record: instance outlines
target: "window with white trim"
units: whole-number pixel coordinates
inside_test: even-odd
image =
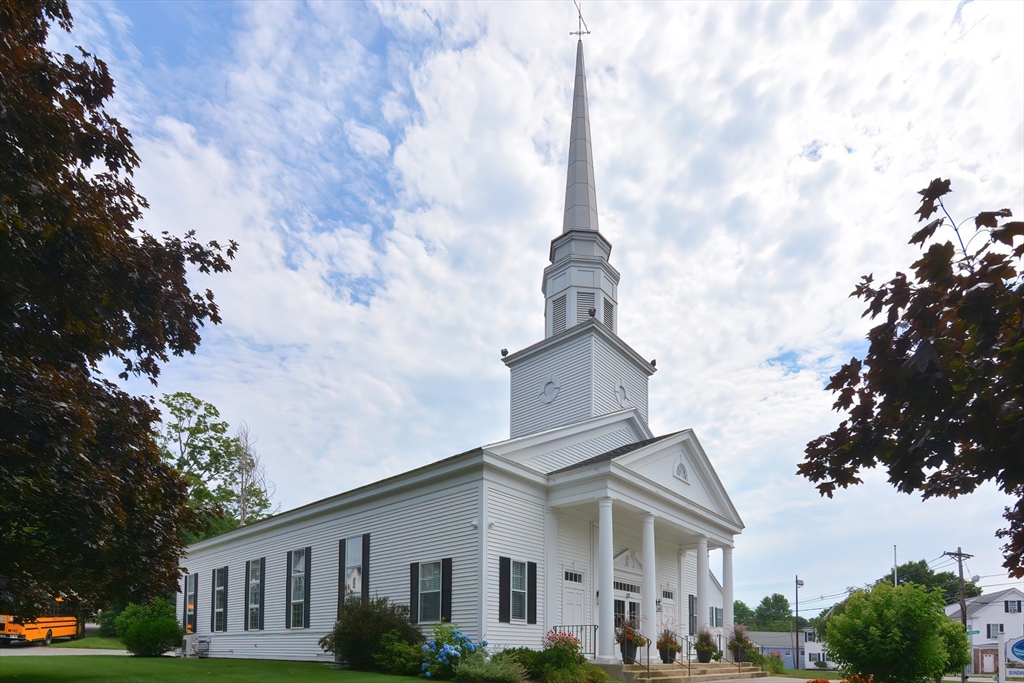
[[[247,618],[249,630],[260,630],[261,595],[262,589],[262,558],[258,558],[248,562],[248,568],[249,574],[247,578],[248,583],[247,590]]]
[[[190,574],[186,576],[186,593],[185,600],[186,606],[185,615],[185,632],[189,634],[196,632],[196,598],[197,574]]]
[[[564,580],[567,582],[583,584],[583,574],[580,572],[565,570],[564,573]]]
[[[345,600],[362,595],[362,580],[363,560],[362,556],[363,546],[363,535],[346,538],[345,563],[344,572],[345,582],[344,586]]]
[[[217,632],[226,631],[226,597],[228,573],[228,568],[225,567],[214,570],[215,583],[214,588],[214,619],[213,630]]]
[[[419,622],[440,622],[441,616],[442,567],[440,561],[421,563],[419,567]]]
[[[1004,613],[1021,613],[1021,606],[1022,602],[1019,600],[1016,601],[1012,600],[1004,601]]]
[[[511,565],[511,621],[525,621],[527,616],[526,612],[527,598],[527,563],[518,561],[512,560]]]
[[[987,624],[987,633],[986,637],[990,639],[994,639],[998,638],[999,633],[1004,631],[1004,624]]]
[[[304,622],[306,587],[307,578],[305,574],[305,549],[296,549],[291,554],[292,560],[290,572],[290,611],[292,628],[301,628],[305,626]]]

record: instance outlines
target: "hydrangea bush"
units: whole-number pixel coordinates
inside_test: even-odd
[[[462,660],[475,652],[480,651],[486,656],[487,640],[482,641],[480,645],[474,644],[471,639],[458,628],[450,624],[439,624],[434,628],[432,636],[422,648],[423,655],[422,672],[426,678],[437,680],[448,680],[453,678],[455,669]]]

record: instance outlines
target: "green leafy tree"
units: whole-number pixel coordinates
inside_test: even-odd
[[[754,622],[758,630],[773,630],[786,631],[791,630],[793,613],[787,598],[781,594],[775,593],[770,596],[765,597],[754,610]]]
[[[188,284],[189,271],[226,272],[237,245],[200,244],[191,232],[182,237],[149,234],[136,227],[147,204],[130,182],[138,161],[127,129],[103,110],[115,87],[105,64],[88,53],[60,54],[46,49],[52,23],[69,32],[73,21],[65,0],[0,0],[0,343],[0,572],[0,612],[28,618],[38,615],[56,593],[93,605],[134,602],[175,590],[182,543],[178,530],[190,521],[185,487],[180,477],[162,461],[150,434],[160,414],[148,400],[130,395],[102,376],[99,365],[112,361],[122,377],[143,376],[154,382],[169,354],[193,353],[200,341],[199,327],[221,320],[211,292],[193,293]]]
[[[865,276],[852,294],[868,303],[864,315],[881,321],[868,333],[869,349],[863,361],[854,358],[833,375],[826,389],[838,395],[833,408],[847,414],[837,429],[810,442],[797,472],[816,484],[820,493],[831,497],[835,489],[861,483],[858,473],[864,468],[883,467],[897,491],[955,498],[990,480],[1017,502],[1003,513],[1009,524],[996,535],[1008,539],[1003,547],[1005,568],[1011,576],[1024,577],[1024,434],[1024,280],[1022,270],[1024,222],[999,222],[1012,214],[1009,209],[982,212],[973,217],[975,233],[965,244],[959,225],[952,221],[941,199],[950,192],[950,181],[936,179],[921,193],[920,220],[930,219],[940,208],[944,215],[913,234],[909,243],[929,246],[913,266],[912,278],[902,273],[877,287],[871,275]],[[958,242],[932,240],[948,220]]]
[[[185,541],[190,543],[235,529],[242,524],[259,520],[269,513],[271,503],[265,471],[254,448],[254,440],[244,422],[237,436],[228,436],[229,424],[221,419],[216,407],[186,392],[177,392],[161,398],[168,416],[156,438],[162,455],[181,475],[187,486],[189,504],[195,512],[195,522],[184,531]]]
[[[734,619],[736,623],[748,625],[753,625],[755,622],[755,614],[753,610],[742,601],[736,600],[734,603]]]
[[[898,566],[897,577],[900,584],[912,583],[940,591],[946,604],[950,604],[959,600],[959,577],[951,571],[936,572],[929,567],[924,559],[916,562],[909,562]],[[982,589],[972,582],[965,580],[965,587],[964,592],[966,599],[982,595]],[[882,582],[893,583],[893,572],[889,572],[875,583]]]
[[[916,585],[904,585],[896,587],[886,583],[878,583],[869,591],[857,590],[848,598],[843,612],[829,617],[826,638],[828,658],[842,666],[845,671],[863,676],[871,675],[877,683],[915,683],[927,678],[935,678],[955,667],[966,650],[966,635],[961,626],[945,617],[941,593]],[[945,624],[952,624],[960,634],[954,637],[954,629]]]

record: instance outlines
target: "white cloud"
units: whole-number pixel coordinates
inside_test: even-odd
[[[87,41],[110,62],[144,162],[137,184],[153,205],[145,224],[154,229],[197,229],[202,239],[236,239],[243,245],[231,275],[195,279],[216,292],[226,323],[206,331],[200,353],[167,365],[159,391],[187,390],[213,403],[233,422],[247,420],[287,509],[507,435],[508,378],[496,352],[528,346],[544,332],[540,279],[550,239],[560,233],[573,66],[575,17],[561,4],[480,4],[290,5],[258,3],[241,7],[226,49],[192,66],[156,73],[135,55],[148,49],[112,6],[75,5]],[[1024,207],[1024,103],[1019,3],[965,4],[610,4],[588,4],[587,64],[601,229],[615,245],[611,261],[622,272],[620,334],[660,368],[651,383],[652,426],[656,432],[695,427],[748,526],[736,551],[738,597],[750,601],[790,585],[794,572],[825,593],[884,574],[895,542],[903,559],[929,559],[960,544],[975,555],[979,574],[998,571],[997,529],[1005,498],[989,490],[957,501],[925,501],[895,493],[881,476],[828,502],[794,472],[807,442],[838,423],[823,387],[830,372],[861,348],[869,322],[860,318],[863,305],[847,296],[863,273],[884,277],[909,266],[918,251],[905,243],[914,227],[915,192],[937,175],[953,179],[949,208],[962,219],[983,208]]]

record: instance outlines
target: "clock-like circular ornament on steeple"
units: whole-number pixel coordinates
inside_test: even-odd
[[[620,379],[617,384],[614,392],[617,401],[621,407],[625,408],[630,407],[629,394],[626,386],[622,380]]]
[[[540,385],[539,397],[542,403],[549,404],[555,399],[560,389],[560,381],[554,373],[549,373],[542,381]]]

